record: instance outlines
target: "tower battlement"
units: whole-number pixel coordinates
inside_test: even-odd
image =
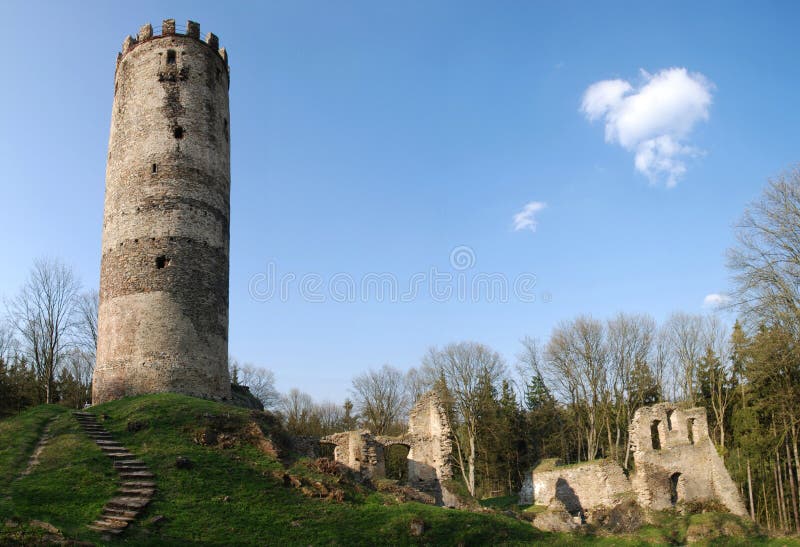
[[[174,36],[183,36],[195,39],[207,45],[213,50],[217,52],[224,62],[228,67],[228,55],[226,49],[219,47],[219,39],[215,34],[208,32],[203,39],[200,33],[200,24],[190,20],[187,21],[185,28],[178,28],[174,19],[166,19],[162,21],[162,27],[154,29],[152,25],[148,23],[142,26],[135,37],[130,35],[126,37],[123,42],[121,51],[117,57],[117,66],[120,63],[124,56],[139,45],[143,43],[151,40]]]

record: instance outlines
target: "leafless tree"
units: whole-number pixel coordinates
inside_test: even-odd
[[[728,253],[728,265],[734,275],[733,302],[752,328],[764,323],[781,327],[790,332],[797,338],[800,334],[800,166],[796,166],[787,172],[769,181],[759,200],[750,205],[737,225],[735,234],[737,243]]]
[[[683,399],[693,405],[697,400],[697,367],[705,349],[704,340],[704,316],[678,312],[671,315],[667,321],[662,327],[669,354],[670,379],[673,383],[672,399],[676,400]]]
[[[3,321],[0,321],[0,371],[2,367],[9,363],[18,350],[18,344],[14,334],[14,330],[12,326]]]
[[[324,401],[315,405],[313,411],[318,417],[321,435],[327,435],[344,429],[344,418],[345,412],[343,406],[330,401]]]
[[[247,386],[252,394],[261,401],[265,409],[275,408],[278,404],[281,398],[279,393],[275,387],[275,377],[273,371],[247,363],[241,366],[234,360],[238,369],[238,379],[239,385]]]
[[[608,354],[603,323],[586,316],[581,316],[572,321],[560,323],[553,331],[545,352],[546,367],[550,381],[556,388],[556,394],[563,400],[569,401],[575,410],[578,420],[578,427],[583,430],[585,437],[587,459],[591,460],[597,457],[600,441],[600,431],[604,424],[604,414],[610,397],[608,386]]]
[[[95,353],[97,344],[98,320],[99,296],[97,289],[92,291],[81,293],[76,300],[76,338],[79,345],[84,351]]]
[[[716,357],[716,363],[705,371],[707,378],[711,408],[715,418],[714,428],[720,447],[724,449],[726,439],[724,423],[734,396],[732,362],[731,363],[732,349],[728,326],[715,315],[710,315],[705,318],[703,335],[705,347],[710,349],[711,353]]]
[[[461,472],[470,494],[475,495],[475,474],[476,444],[480,413],[480,391],[487,381],[496,387],[505,375],[505,365],[499,354],[483,344],[471,342],[452,343],[441,349],[431,348],[423,361],[424,367],[435,377],[443,379],[453,403],[454,410],[460,423],[454,436],[456,455]]]
[[[314,402],[312,397],[308,394],[296,388],[292,388],[288,393],[281,398],[279,405],[279,409],[283,416],[290,431],[301,434],[308,434],[308,425],[314,413]]]
[[[53,402],[54,389],[54,381],[64,353],[71,347],[76,326],[75,315],[76,304],[80,285],[72,270],[59,260],[36,260],[28,278],[17,297],[10,302],[9,311],[23,346],[23,350],[34,367],[47,403]]]
[[[613,447],[613,456],[618,459],[621,443],[626,447],[624,461],[625,468],[627,468],[630,452],[630,444],[627,440],[627,431],[637,406],[641,405],[633,386],[635,367],[639,365],[647,365],[651,356],[656,327],[654,319],[648,315],[628,314],[621,313],[607,322],[607,334],[609,358],[609,381],[613,393],[614,431],[614,441],[609,440],[609,445]],[[611,423],[609,414],[606,416],[607,424]]]
[[[397,369],[388,365],[384,365],[380,369],[367,371],[353,378],[351,389],[356,407],[366,427],[376,434],[380,435],[389,433],[405,416],[408,410],[409,398],[406,390],[405,375]]]

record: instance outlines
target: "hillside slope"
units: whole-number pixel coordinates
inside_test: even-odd
[[[264,414],[170,393],[123,399],[89,409],[114,438],[147,464],[155,475],[156,494],[145,512],[114,542],[143,545],[509,545],[597,543],[619,545],[666,544],[683,542],[688,520],[671,519],[668,526],[643,528],[636,537],[603,537],[548,534],[536,530],[529,523],[497,512],[482,513],[445,509],[413,502],[399,502],[395,494],[368,490],[325,467],[306,460],[291,463],[279,460],[273,449],[281,444],[281,429]],[[117,488],[117,477],[108,458],[83,433],[71,412],[54,406],[37,408],[0,424],[0,544],[43,536],[42,530],[25,525],[33,518],[54,525],[68,538],[98,543],[104,539],[85,527],[97,517]],[[51,437],[30,475],[14,480],[26,468],[29,455],[49,421]],[[739,538],[740,544],[750,544],[755,538]]]

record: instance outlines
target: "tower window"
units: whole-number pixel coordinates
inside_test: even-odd
[[[175,50],[168,50],[167,53],[167,64],[175,64],[176,62],[176,54]]]
[[[174,129],[174,137],[177,139],[182,139],[184,135],[184,132],[182,127],[179,126]]]
[[[171,261],[165,256],[164,255],[156,257],[156,268],[158,269],[162,269],[169,265]]]
[[[152,174],[156,174],[158,171],[158,165],[155,163],[153,163],[151,168],[151,172]]]

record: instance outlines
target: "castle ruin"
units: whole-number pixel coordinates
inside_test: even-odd
[[[748,516],[735,484],[731,478],[709,435],[705,409],[700,407],[682,410],[670,403],[660,403],[636,410],[629,432],[635,470],[628,477],[620,465],[610,460],[600,460],[565,466],[559,466],[556,460],[545,460],[530,472],[520,493],[520,503],[548,506],[552,503],[565,508],[571,514],[585,518],[594,510],[601,507],[612,507],[627,499],[635,499],[640,506],[657,510],[667,509],[680,503],[717,501],[735,515]]]
[[[149,24],[142,27],[136,38],[127,37],[117,58],[107,166],[103,227],[97,350],[92,399],[95,404],[129,395],[167,391],[214,399],[230,398],[230,384],[227,365],[230,189],[229,84],[228,56],[211,32],[201,39],[199,25],[189,20],[183,33],[177,31],[174,19],[167,19],[157,34]]]
[[[450,460],[452,453],[450,424],[439,398],[433,391],[421,396],[410,412],[408,432],[400,437],[377,436],[366,430],[349,431],[326,436],[321,439],[321,443],[334,445],[334,460],[363,480],[374,480],[386,477],[385,460],[385,451],[391,446],[400,444],[408,447],[407,464],[409,486],[431,495],[437,504],[451,506],[456,504],[455,499],[443,483],[453,477]]]

